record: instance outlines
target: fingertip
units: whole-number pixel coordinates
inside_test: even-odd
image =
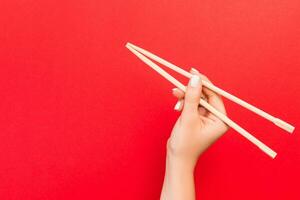
[[[176,93],[176,89],[178,88],[172,88],[172,94],[174,95]]]
[[[190,80],[189,85],[193,88],[201,87],[201,77],[200,76],[195,74],[195,75],[192,76]]]
[[[183,104],[183,100],[178,100],[174,107],[174,110],[177,111],[181,111],[182,109]]]
[[[202,79],[203,80],[211,84],[213,84],[207,76],[203,74],[200,74],[200,75]]]
[[[203,107],[199,107],[198,110],[200,115],[205,116],[206,112],[206,109]]]
[[[173,96],[174,96],[179,99],[185,98],[184,97],[185,93],[179,89],[177,88],[173,88],[172,91]]]
[[[194,74],[199,74],[199,71],[196,69],[192,67],[190,70],[191,73]]]

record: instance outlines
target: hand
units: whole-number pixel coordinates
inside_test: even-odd
[[[224,105],[220,96],[212,91],[202,86],[201,79],[210,82],[206,76],[200,74],[197,70],[193,69],[190,71],[193,75],[187,87],[186,94],[178,88],[173,89],[173,95],[176,96],[179,100],[175,106],[175,109],[182,112],[173,129],[167,145],[168,152],[169,156],[176,158],[192,165],[195,165],[200,155],[211,145],[229,129],[226,124],[218,118],[199,105],[200,98],[206,99],[208,103],[215,107],[219,111],[226,114],[226,111]]]
[[[219,111],[226,115],[226,113],[224,105],[220,96],[206,88],[202,88],[201,79],[209,81],[206,77],[202,75],[196,70],[192,68],[191,72],[193,75],[187,87],[186,93],[178,89],[173,89],[173,93],[179,100],[175,106],[175,110],[182,111],[181,115],[175,124],[167,144],[166,171],[161,196],[161,200],[195,200],[195,193],[194,178],[193,174],[195,166],[199,156],[220,137],[227,131],[228,127],[219,119],[212,114],[206,111],[203,107],[199,106],[200,98],[206,99],[208,103],[215,107]]]
[[[196,70],[192,68],[191,72],[193,75],[188,85],[185,93],[177,88],[173,90],[173,94],[179,99],[174,109],[182,112],[173,129],[167,145],[166,171],[160,200],[194,200],[195,196],[194,169],[199,156],[220,137],[227,131],[228,127],[221,120],[205,110],[205,108],[199,106],[200,98],[206,99],[210,105],[214,106],[219,111],[226,114],[224,105],[220,96],[206,88],[202,88],[201,79],[211,82],[206,77],[202,75]]]

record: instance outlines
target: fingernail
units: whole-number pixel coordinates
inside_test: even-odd
[[[172,90],[174,93],[177,89],[178,88],[173,88]]]
[[[180,99],[175,105],[174,110],[179,111],[181,107],[182,103],[182,102]]]
[[[198,87],[200,83],[200,76],[196,75],[193,75],[190,80],[190,86],[193,87]]]
[[[191,68],[191,71],[195,73],[199,73],[199,71],[194,68]]]

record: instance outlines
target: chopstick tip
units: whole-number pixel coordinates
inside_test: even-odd
[[[277,153],[276,152],[272,152],[272,154],[270,154],[270,157],[273,159],[275,159],[277,155]]]
[[[285,122],[282,120],[278,118],[276,118],[276,121],[275,119],[274,124],[290,133],[294,133],[293,132],[295,129],[295,127],[291,125],[286,122]]]
[[[132,47],[134,45],[132,43],[128,42],[127,42],[125,46],[128,47]]]

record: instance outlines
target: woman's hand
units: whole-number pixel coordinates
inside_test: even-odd
[[[182,160],[188,163],[195,164],[201,154],[222,135],[226,132],[228,128],[226,124],[218,118],[199,105],[200,97],[206,100],[219,111],[226,114],[225,108],[221,98],[219,95],[206,88],[202,87],[201,80],[202,79],[209,82],[208,78],[200,74],[197,70],[193,69],[190,71],[193,75],[187,87],[186,94],[177,88],[173,89],[173,95],[179,99],[174,109],[182,112],[175,125],[167,144],[168,153],[172,156]]]
[[[185,95],[184,92],[178,89],[173,89],[173,94],[179,99],[177,104],[175,106],[175,110],[182,111],[181,115],[175,124],[167,144],[167,148],[166,169],[163,187],[161,195],[161,200],[195,200],[194,178],[193,174],[195,166],[199,156],[220,137],[227,131],[228,127],[219,119],[212,114],[206,111],[203,107],[199,107],[200,97],[206,100],[219,111],[226,114],[224,105],[220,96],[206,88],[202,88],[201,79],[209,81],[206,77],[202,75],[196,70],[192,68],[191,72],[193,76],[190,80]]]

